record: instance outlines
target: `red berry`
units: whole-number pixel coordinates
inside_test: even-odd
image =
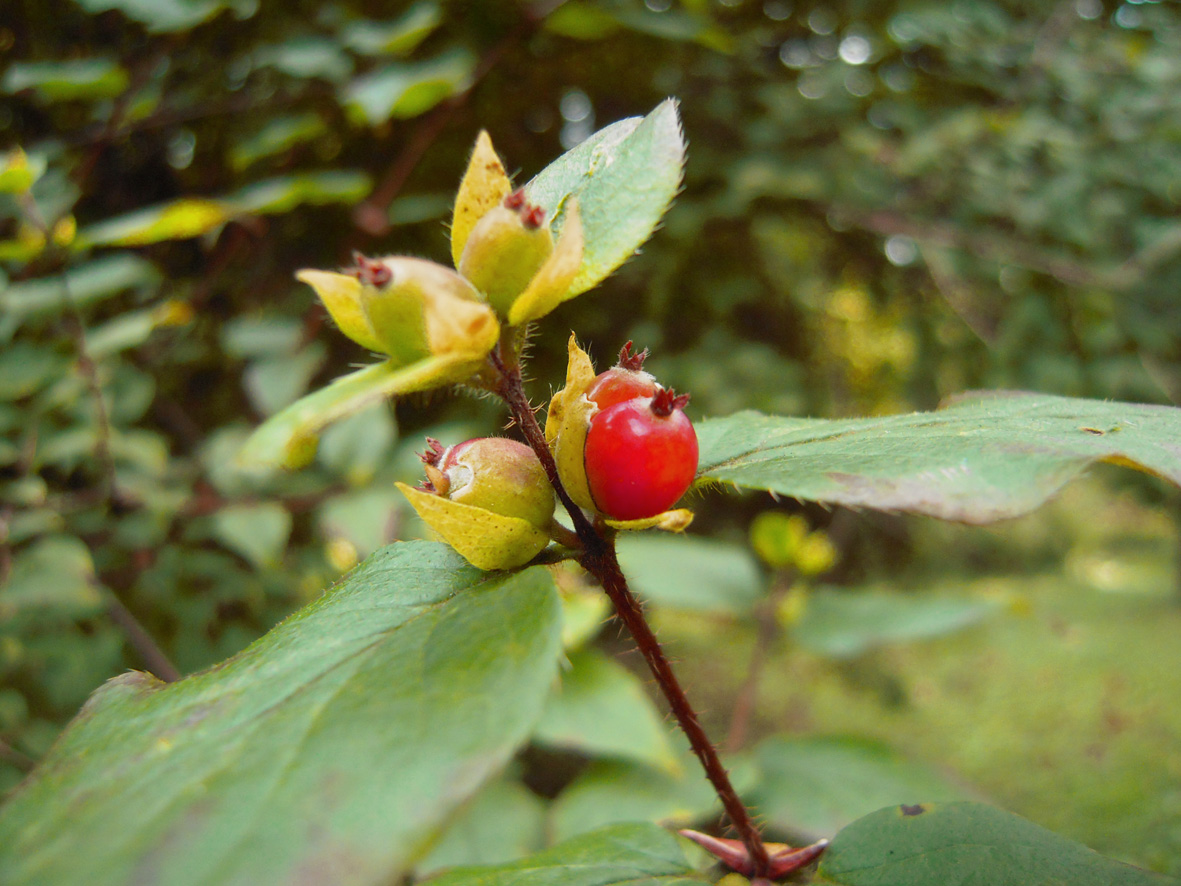
[[[619,403],[639,397],[652,397],[656,394],[657,385],[653,376],[641,369],[648,352],[647,348],[636,354],[632,354],[632,342],[628,341],[622,349],[616,366],[599,374],[586,390],[586,396],[602,410]]]
[[[588,486],[598,509],[609,517],[621,520],[643,519],[666,511],[685,493],[695,478],[698,461],[698,443],[691,423],[683,410],[688,398],[658,387],[654,396],[635,398],[609,406],[596,414],[591,420],[587,435],[584,456]]]

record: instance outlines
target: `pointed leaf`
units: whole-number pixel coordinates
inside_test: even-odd
[[[653,825],[624,824],[610,827],[578,837],[520,861],[494,867],[458,869],[431,881],[432,886],[609,886],[707,886],[711,880],[695,871],[686,858],[687,841]]]
[[[1137,467],[1181,485],[1181,408],[1078,399],[1021,392],[967,393],[938,412],[836,421],[774,417],[747,411],[698,425],[700,452],[699,476],[813,501],[929,515],[979,525],[1026,513],[1039,506],[1094,462],[1107,461]]]
[[[532,728],[556,673],[561,614],[549,572],[538,569],[490,578],[469,567],[445,546],[421,542],[395,544],[382,550],[321,598],[230,661],[167,686],[134,671],[110,682],[96,693],[39,767],[0,811],[0,880],[9,885],[112,886],[136,882],[173,884],[366,884],[397,881],[415,864],[455,808],[502,766]]]
[[[853,823],[838,834],[821,861],[817,882],[842,886],[965,886],[984,883],[994,886],[1175,886],[1179,881],[1106,858],[1085,847],[1015,815],[985,805],[973,803],[933,804],[886,807]]]
[[[565,295],[568,299],[594,286],[634,254],[650,236],[680,187],[685,148],[675,101],[669,99],[662,103],[645,118],[630,118],[608,126],[556,160],[526,186],[527,200],[545,209],[548,217],[557,216],[568,196],[577,196],[585,243],[580,270]]]

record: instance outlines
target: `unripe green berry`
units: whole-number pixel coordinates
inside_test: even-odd
[[[525,289],[554,249],[553,237],[540,209],[525,204],[518,192],[506,199],[505,204],[491,209],[480,218],[468,237],[458,265],[458,271],[478,289],[501,316],[507,316],[513,304]]]
[[[555,506],[554,495],[543,467],[532,449],[519,442],[504,438],[477,438],[443,450],[436,465],[426,464],[438,472],[427,471],[437,493],[455,501],[505,516],[521,519],[540,529],[550,526]]]

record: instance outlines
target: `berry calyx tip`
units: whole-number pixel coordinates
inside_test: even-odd
[[[618,356],[617,367],[627,370],[637,372],[642,371],[643,364],[645,360],[649,355],[649,350],[646,348],[638,352],[633,352],[633,343],[630,339],[621,349]]]
[[[683,410],[690,401],[690,394],[677,395],[673,389],[659,387],[652,399],[651,409],[656,416],[666,417],[670,415],[676,410]]]
[[[380,288],[389,284],[393,277],[393,273],[385,263],[376,259],[371,259],[358,252],[353,252],[354,265],[344,272],[354,277],[364,284]]]

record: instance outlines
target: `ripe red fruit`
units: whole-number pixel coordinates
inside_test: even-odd
[[[656,394],[657,385],[653,376],[642,370],[643,363],[648,354],[647,349],[632,354],[632,342],[628,341],[620,351],[618,362],[616,366],[599,374],[586,390],[586,396],[602,410],[619,403],[639,397],[652,397]]]
[[[593,417],[587,433],[584,456],[588,486],[595,503],[601,512],[614,519],[631,520],[654,516],[670,508],[687,490],[695,478],[698,461],[698,444],[692,425],[683,410],[689,398],[657,386],[654,396],[634,398],[608,406]]]

